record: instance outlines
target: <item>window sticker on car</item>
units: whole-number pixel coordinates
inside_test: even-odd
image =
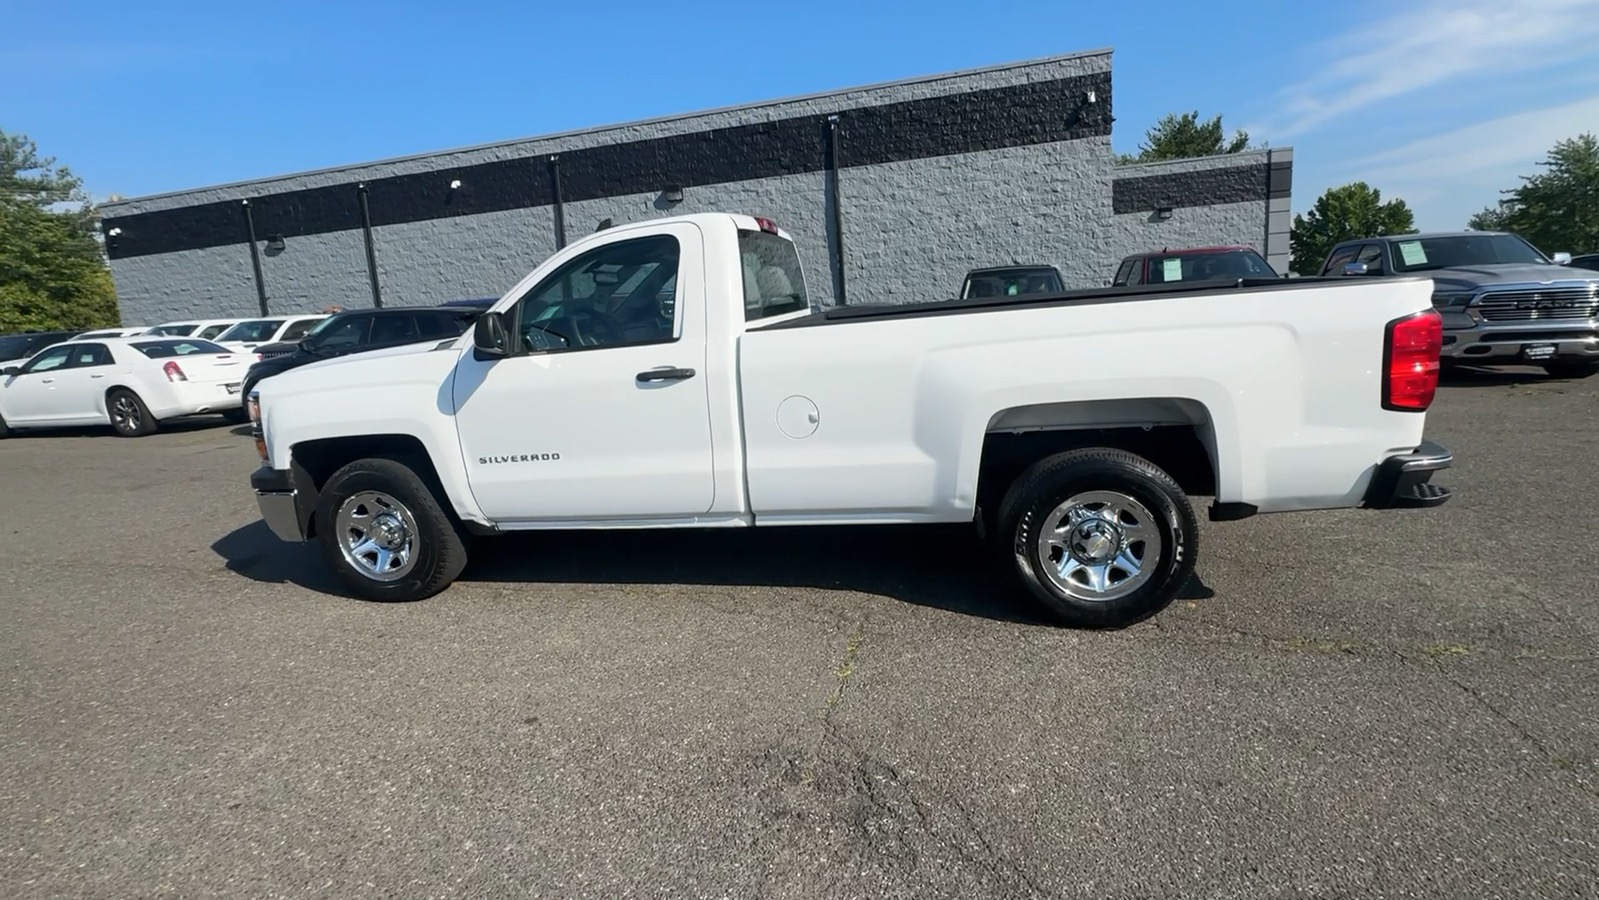
[[[1182,260],[1177,258],[1163,259],[1162,269],[1163,275],[1163,281],[1170,282],[1181,281],[1183,276],[1182,271]]]
[[[1408,266],[1422,265],[1427,263],[1427,258],[1420,241],[1405,241],[1398,244],[1399,249],[1404,263]]]

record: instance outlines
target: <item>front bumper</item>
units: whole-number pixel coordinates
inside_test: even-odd
[[[272,532],[281,540],[289,542],[303,542],[308,539],[310,522],[317,500],[317,492],[309,479],[299,469],[279,470],[263,466],[252,473],[250,480],[262,518]]]
[[[1599,323],[1590,321],[1572,325],[1558,325],[1551,327],[1549,323],[1494,324],[1480,324],[1470,328],[1451,330],[1446,327],[1441,355],[1445,359],[1464,362],[1478,360],[1488,363],[1521,363],[1536,364],[1550,361],[1599,360]]]
[[[1453,453],[1433,441],[1424,441],[1412,452],[1388,457],[1377,466],[1364,498],[1364,506],[1373,509],[1438,506],[1447,501],[1451,495],[1450,490],[1431,483],[1432,474],[1452,466]]]

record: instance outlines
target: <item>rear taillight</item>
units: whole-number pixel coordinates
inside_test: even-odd
[[[1384,345],[1382,403],[1384,410],[1425,412],[1433,401],[1438,384],[1442,343],[1442,320],[1439,312],[1429,309],[1424,311],[1389,322],[1386,328]]]
[[[187,377],[176,361],[167,361],[162,368],[169,382],[182,382],[187,381]]]
[[[772,234],[779,234],[779,229],[775,222],[769,219],[761,217],[756,217],[755,220],[759,229],[764,232]]]

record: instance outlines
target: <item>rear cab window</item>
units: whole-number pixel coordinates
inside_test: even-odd
[[[812,310],[798,254],[793,242],[779,235],[761,230],[751,231],[740,229],[738,239],[743,272],[742,280],[746,321],[753,322],[768,318]]]
[[[130,345],[150,359],[158,359],[197,354],[229,354],[233,352],[212,342],[196,339],[174,340],[139,342]]]

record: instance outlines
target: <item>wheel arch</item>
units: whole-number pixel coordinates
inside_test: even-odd
[[[984,428],[976,468],[976,505],[985,518],[992,516],[1009,485],[1034,462],[1056,454],[1085,447],[1105,447],[1123,450],[1145,458],[1168,473],[1188,495],[1216,496],[1223,476],[1223,449],[1219,446],[1217,424],[1210,407],[1202,401],[1182,397],[1156,397],[1070,401],[1013,406],[993,412]]]
[[[414,435],[399,433],[339,436],[310,439],[293,444],[290,450],[290,463],[298,488],[304,495],[299,504],[307,538],[315,537],[315,517],[309,513],[315,509],[321,490],[331,476],[348,463],[365,458],[384,458],[406,465],[423,481],[446,514],[458,519],[434,461],[423,442]]]

